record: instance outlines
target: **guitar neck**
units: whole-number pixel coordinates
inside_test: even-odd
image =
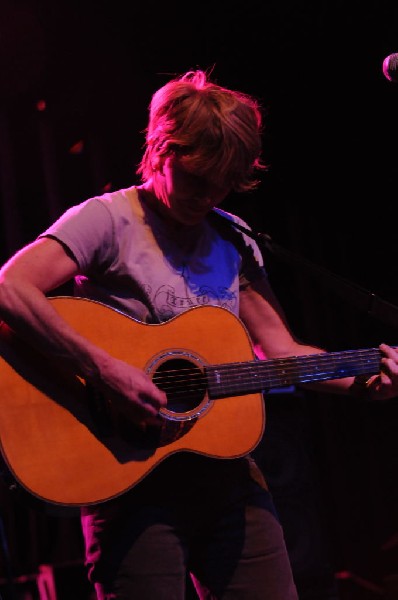
[[[275,388],[320,381],[330,380],[365,374],[370,375],[378,373],[380,368],[381,352],[376,348],[352,350],[308,355],[266,360],[215,365],[206,367],[206,372],[209,397],[213,399],[259,392]]]

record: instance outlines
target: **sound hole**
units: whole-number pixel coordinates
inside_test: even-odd
[[[178,358],[168,360],[161,364],[154,373],[153,378],[153,382],[166,393],[168,401],[167,409],[176,413],[184,413],[194,410],[202,401],[206,392],[206,384],[204,375],[200,368],[189,361],[185,359]]]

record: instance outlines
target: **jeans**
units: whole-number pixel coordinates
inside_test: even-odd
[[[214,459],[190,453],[181,453],[169,457],[142,481],[121,496],[101,505],[82,509],[82,525],[86,548],[86,561],[89,578],[95,587],[98,600],[185,600],[187,572],[191,577],[199,598],[205,600],[298,600],[282,530],[271,497],[261,473],[251,458],[229,459]]]

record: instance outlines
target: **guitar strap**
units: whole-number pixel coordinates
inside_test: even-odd
[[[249,229],[237,223],[220,212],[215,208],[209,213],[208,218],[209,222],[216,228],[222,237],[234,243],[234,244],[242,256],[247,248],[242,235],[239,232],[245,233],[259,243],[258,235]]]

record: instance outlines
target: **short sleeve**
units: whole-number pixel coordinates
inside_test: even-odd
[[[89,271],[90,265],[95,262],[97,266],[109,264],[114,254],[115,235],[113,219],[107,206],[97,198],[91,198],[78,205],[69,208],[64,214],[38,237],[51,237],[56,239],[68,248],[73,255],[83,273]]]

